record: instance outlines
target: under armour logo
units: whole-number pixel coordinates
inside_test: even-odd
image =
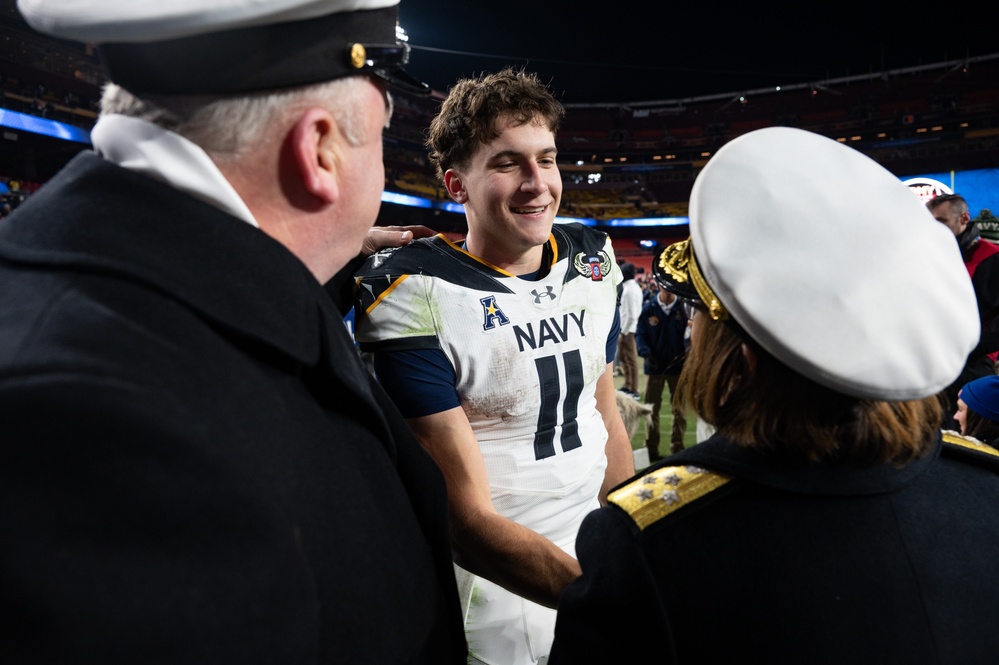
[[[556,297],[553,288],[551,285],[546,286],[547,291],[543,293],[539,293],[536,289],[531,292],[534,297],[535,304],[540,304],[542,297],[547,297],[553,301]]]

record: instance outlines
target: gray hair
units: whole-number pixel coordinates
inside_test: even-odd
[[[119,114],[147,121],[183,136],[198,145],[214,158],[224,160],[238,159],[263,138],[267,128],[283,123],[290,116],[311,106],[321,106],[331,113],[352,145],[357,145],[361,140],[361,97],[369,81],[360,76],[350,76],[323,83],[281,90],[237,96],[193,95],[151,95],[140,97],[113,83],[105,84],[100,103],[101,115]],[[387,96],[389,107],[388,119],[392,117],[391,98]]]

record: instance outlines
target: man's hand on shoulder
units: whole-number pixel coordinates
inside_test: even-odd
[[[436,235],[435,231],[423,225],[409,225],[407,226],[374,226],[367,233],[362,245],[361,255],[367,257],[383,249],[391,247],[401,247],[416,239]]]

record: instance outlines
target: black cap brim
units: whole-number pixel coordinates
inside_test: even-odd
[[[397,5],[379,9],[335,13],[305,20],[243,28],[147,43],[106,43],[99,46],[111,80],[135,93],[160,94],[235,94],[308,85],[353,75],[369,75],[384,80],[388,85],[413,94],[427,94],[430,88],[401,69],[408,56],[408,46],[396,44]]]
[[[410,94],[419,95],[426,95],[430,94],[431,90],[430,86],[426,83],[419,80],[412,76],[399,65],[387,67],[372,69],[372,73],[379,78],[383,80],[391,87]]]

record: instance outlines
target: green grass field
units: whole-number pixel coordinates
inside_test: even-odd
[[[668,402],[668,387],[663,396],[663,403],[660,409],[660,454],[668,455],[669,451],[673,417]],[[696,416],[692,413],[688,413],[686,432],[684,437],[685,447],[696,444]],[[631,442],[633,451],[645,448],[646,432],[644,426],[639,426]],[[639,392],[644,399],[647,376],[640,371],[639,376]],[[623,376],[615,375],[615,386],[619,388],[624,384]]]

